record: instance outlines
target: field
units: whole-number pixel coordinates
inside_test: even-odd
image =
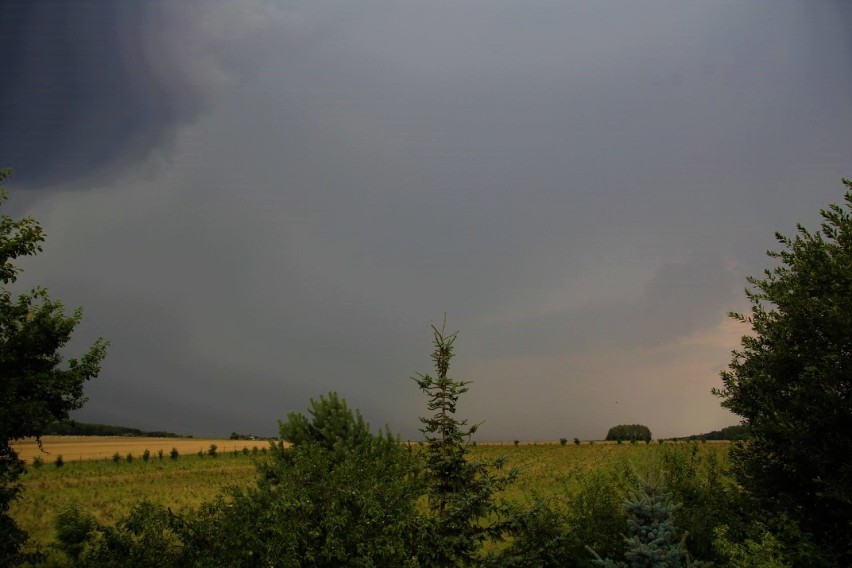
[[[249,486],[255,479],[255,461],[263,458],[266,441],[207,440],[158,438],[111,438],[91,439],[70,437],[66,439],[45,438],[45,448],[52,452],[42,457],[44,463],[39,467],[29,466],[23,480],[25,487],[20,499],[13,504],[11,513],[23,529],[29,532],[33,542],[43,547],[54,539],[53,523],[57,512],[70,503],[75,503],[104,523],[114,522],[142,499],[171,507],[176,512],[212,499],[226,486]],[[547,497],[563,495],[575,488],[588,475],[627,464],[629,468],[642,469],[658,461],[663,452],[675,451],[674,444],[616,444],[597,442],[563,446],[543,443],[514,445],[482,444],[471,448],[473,459],[492,459],[498,456],[508,456],[508,466],[520,469],[518,481],[505,492],[504,497],[510,501],[523,502],[535,496]],[[714,454],[725,457],[728,445],[724,443],[677,444],[681,449],[703,456]],[[211,443],[218,446],[218,456],[198,455],[198,451],[206,452]],[[52,460],[62,451],[64,465],[57,468]],[[177,447],[181,455],[175,461],[168,456],[172,447]],[[151,452],[147,463],[139,457],[146,448]],[[35,454],[24,453],[30,465]],[[117,451],[122,458],[116,462],[111,458]],[[134,455],[132,462],[126,460],[127,452]],[[163,449],[163,458],[158,457],[158,449]],[[33,448],[18,447],[25,452]]]
[[[41,450],[33,437],[13,444],[20,457],[30,464],[37,455],[45,462],[56,460],[56,456],[62,456],[64,461],[93,460],[111,458],[117,450],[123,457],[130,453],[139,458],[147,448],[154,457],[160,449],[167,455],[175,447],[181,455],[194,454],[200,451],[206,452],[211,444],[217,444],[218,451],[222,452],[254,446],[263,447],[267,442],[260,441],[183,438],[158,438],[111,436],[43,436]]]

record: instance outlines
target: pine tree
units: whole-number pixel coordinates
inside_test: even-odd
[[[480,424],[469,425],[467,420],[455,418],[457,404],[461,395],[467,392],[470,381],[461,381],[449,377],[448,373],[458,332],[447,334],[445,320],[441,330],[432,325],[434,350],[432,354],[437,377],[419,373],[412,378],[421,390],[430,397],[427,407],[433,414],[429,417],[421,417],[426,444],[424,454],[428,501],[431,518],[431,541],[427,547],[429,566],[451,566],[475,564],[485,539],[500,540],[503,530],[500,520],[502,509],[495,500],[495,494],[515,479],[517,472],[511,469],[504,474],[494,473],[505,466],[505,457],[490,463],[468,460],[468,443]]]
[[[595,557],[594,564],[602,567],[660,568],[700,567],[705,564],[690,561],[685,546],[686,533],[678,541],[673,519],[674,513],[680,508],[680,504],[673,503],[669,494],[663,487],[661,479],[653,474],[649,474],[639,479],[639,487],[625,499],[623,506],[628,516],[628,535],[624,537],[626,548],[624,555],[626,562],[616,562],[609,559],[603,559],[590,549]]]

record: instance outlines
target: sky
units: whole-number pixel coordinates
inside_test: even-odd
[[[37,217],[48,234],[43,253],[22,262],[18,290],[38,285],[85,314],[67,353],[78,356],[100,335],[112,342],[100,376],[86,385],[87,403],[75,419],[202,436],[277,433],[277,421],[333,389],[375,427],[387,424],[404,439],[416,439],[427,400],[409,377],[431,370],[432,324],[459,331],[450,376],[472,382],[459,407],[459,416],[480,423],[479,440],[601,439],[616,424],[645,423],[657,438],[688,435],[739,423],[711,394],[746,329],[726,316],[746,309],[745,280],[771,266],[775,231],[793,233],[797,223],[817,228],[820,209],[843,198],[842,177],[852,177],[852,2],[761,0],[311,2],[260,0],[156,0],[144,3],[72,0],[4,3],[0,8],[0,165],[14,168],[4,213]]]

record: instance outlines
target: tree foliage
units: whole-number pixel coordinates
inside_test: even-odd
[[[638,487],[625,500],[623,506],[628,516],[628,533],[624,538],[625,543],[624,562],[617,562],[602,558],[592,550],[595,560],[594,565],[613,568],[620,567],[643,568],[676,568],[692,566],[704,566],[704,563],[693,563],[690,559],[685,546],[686,535],[678,536],[678,532],[674,524],[674,514],[682,506],[673,502],[669,493],[664,487],[660,476],[649,473],[638,479]]]
[[[650,441],[652,437],[650,429],[646,426],[638,424],[633,424],[629,425],[620,425],[610,428],[605,439],[611,441]]]
[[[852,565],[852,447],[852,215],[852,180],[842,180],[847,188],[844,206],[833,204],[821,212],[823,220],[820,231],[812,232],[798,224],[794,238],[776,234],[782,250],[767,252],[779,265],[764,272],[763,278],[749,277],[746,295],[751,304],[751,314],[730,314],[733,318],[752,327],[749,335],[743,337],[741,348],[734,352],[728,371],[722,373],[723,388],[714,391],[722,400],[722,405],[742,417],[751,434],[751,442],[739,445],[732,453],[737,479],[765,510],[789,518],[811,533],[815,542],[839,565]]]
[[[471,437],[478,429],[478,424],[469,425],[467,420],[456,418],[457,403],[461,395],[467,392],[470,382],[453,379],[448,375],[457,333],[447,334],[445,324],[441,330],[432,325],[434,350],[431,357],[435,364],[436,376],[420,373],[412,378],[421,390],[429,396],[427,407],[432,416],[421,417],[426,444],[424,452],[428,501],[431,525],[429,532],[432,539],[428,547],[429,558],[425,565],[434,566],[470,565],[476,563],[483,543],[487,539],[500,540],[505,526],[499,520],[503,511],[495,500],[495,494],[516,478],[517,471],[499,472],[505,467],[505,458],[491,463],[469,460],[468,445]]]
[[[67,418],[70,411],[80,408],[84,401],[83,384],[98,375],[108,344],[100,338],[80,359],[70,358],[64,366],[61,353],[83,315],[79,309],[66,316],[63,304],[50,298],[44,289],[39,288],[16,296],[7,286],[15,282],[20,272],[14,260],[41,252],[44,235],[39,223],[31,217],[16,220],[4,214],[0,217],[0,334],[0,532],[5,538],[0,539],[0,565],[11,564],[19,559],[18,554],[26,536],[8,515],[9,504],[20,492],[18,480],[23,471],[23,464],[11,445],[13,441],[28,437],[39,437],[51,423]],[[9,176],[9,170],[0,170],[0,206],[7,200],[7,194],[1,183]]]
[[[80,562],[89,566],[121,566],[125,558],[138,558],[138,565],[181,566],[384,567],[417,566],[421,531],[416,503],[422,489],[416,474],[416,458],[386,430],[373,435],[359,414],[350,411],[344,400],[333,393],[311,402],[310,417],[292,412],[286,421],[279,423],[281,435],[298,442],[291,445],[282,439],[271,444],[268,458],[259,461],[257,484],[249,489],[231,488],[196,511],[179,515],[159,506],[144,503],[113,527],[98,526],[87,538],[89,549]]]

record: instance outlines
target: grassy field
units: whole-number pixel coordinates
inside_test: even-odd
[[[11,513],[23,529],[29,532],[34,543],[44,546],[54,539],[53,523],[57,512],[70,503],[76,503],[104,523],[114,522],[139,501],[146,500],[171,507],[176,512],[214,498],[225,486],[248,486],[255,481],[255,461],[262,458],[266,442],[140,438],[85,439],[70,438],[61,440],[45,439],[45,447],[53,451],[39,468],[29,465],[23,480],[25,487],[20,499],[13,504]],[[564,445],[543,443],[514,445],[482,444],[471,448],[472,458],[489,460],[501,456],[508,456],[508,466],[520,468],[520,477],[503,495],[510,501],[523,502],[535,496],[545,497],[565,495],[590,474],[621,466],[640,470],[658,461],[663,452],[672,451],[674,444],[620,444],[598,442]],[[678,444],[701,457],[713,453],[725,457],[728,444]],[[169,452],[179,442],[187,443],[178,460],[169,459]],[[198,456],[197,451],[206,451],[212,442],[218,446],[218,457]],[[56,467],[53,461],[61,450],[65,461],[63,467]],[[139,457],[146,448],[152,453],[147,463]],[[117,451],[123,458],[115,463],[111,457]],[[135,459],[131,463],[126,460],[126,453],[133,453]],[[163,459],[158,458],[157,449],[164,449]],[[85,459],[90,455],[98,459]]]

